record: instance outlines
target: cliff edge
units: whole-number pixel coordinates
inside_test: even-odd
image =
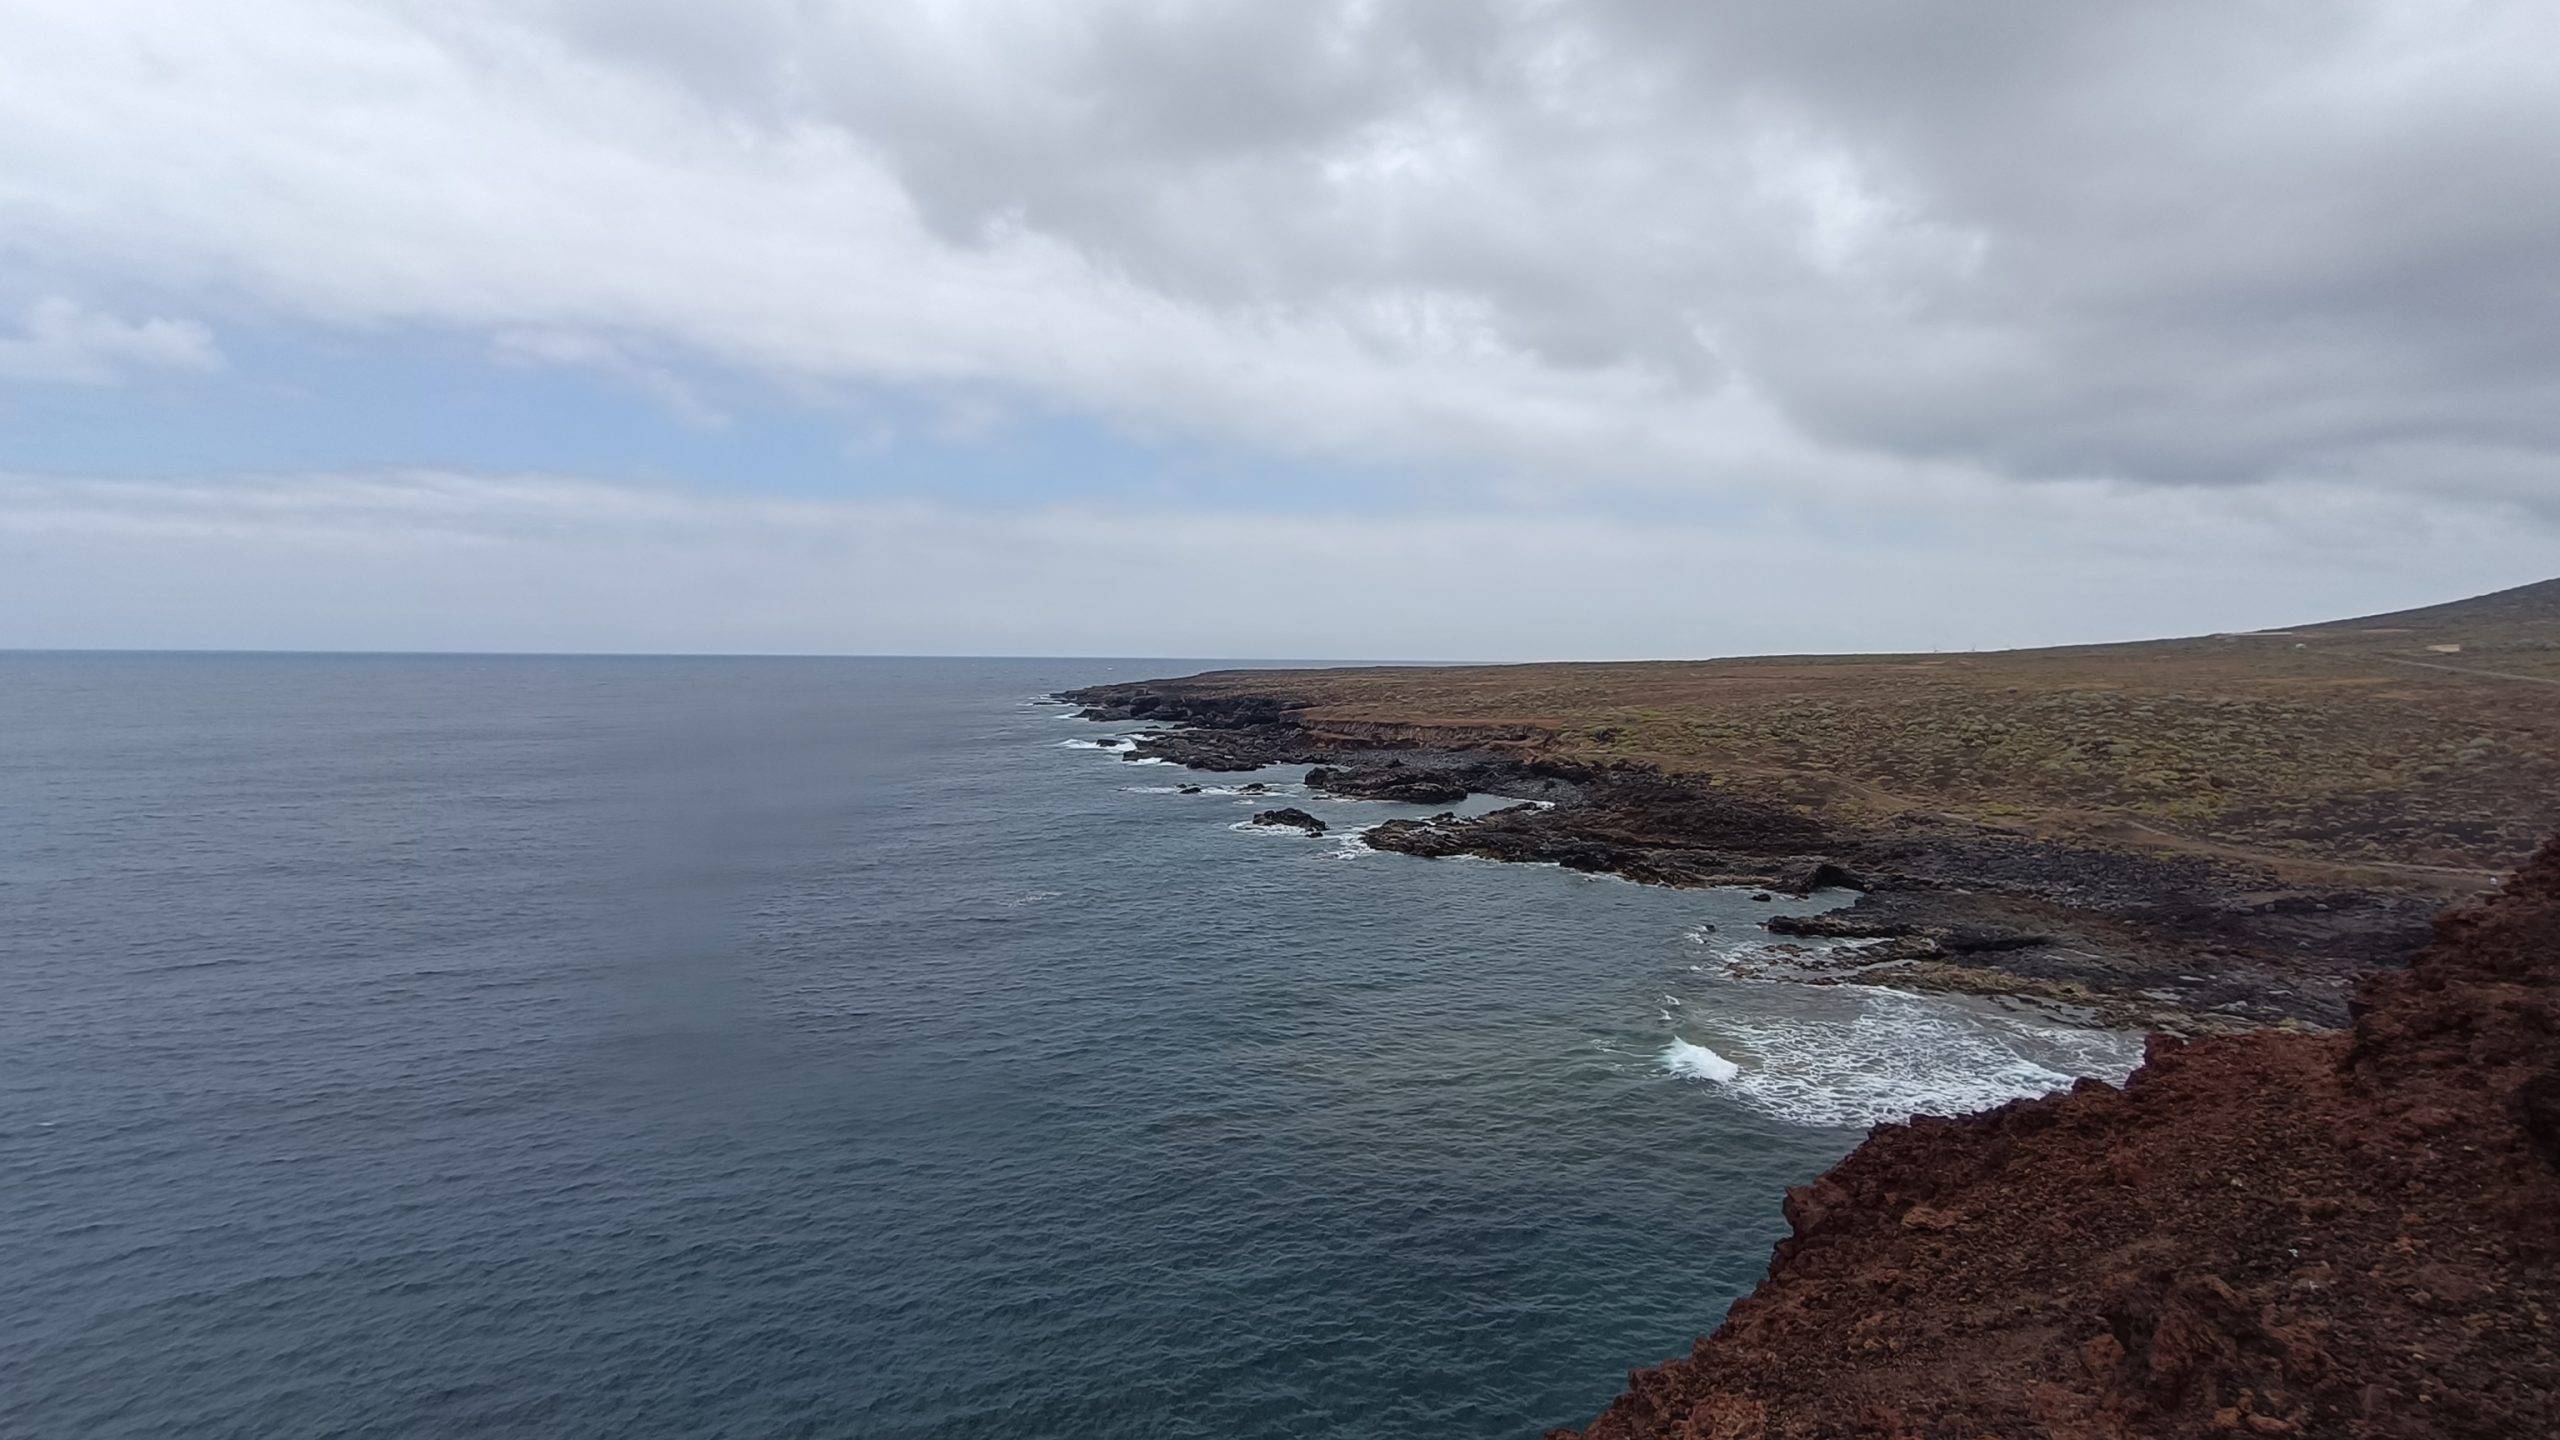
[[[2160,1039],[2121,1092],[2100,1084],[1959,1119],[1884,1126],[1819,1182],[1791,1192],[1769,1277],[1687,1356],[1630,1375],[1626,1393],[1580,1433],[1587,1440],[1651,1437],[2150,1437],[2154,1436],[2529,1437],[2560,1436],[2560,838],[2552,840],[2494,896],[2447,910],[2411,964],[2364,980],[2349,1032],[2319,1036],[2266,1032],[2183,1043]]]

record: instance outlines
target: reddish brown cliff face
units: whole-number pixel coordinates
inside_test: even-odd
[[[1779,1244],[1769,1278],[1686,1358],[1630,1375],[1629,1391],[1582,1433],[1589,1440],[1663,1436],[2057,1436],[2551,1437],[2560,1434],[2560,840],[2553,841],[2492,900],[2449,912],[2409,969],[2367,980],[2352,1034],[2318,1038],[2266,1033],[2180,1045],[2161,1041],[2121,1093],[2087,1081],[2077,1092],[1964,1118],[1882,1128],[1830,1173],[1786,1200],[1794,1235]]]

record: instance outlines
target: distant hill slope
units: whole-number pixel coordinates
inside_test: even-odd
[[[2486,873],[2515,864],[2560,821],[2560,579],[2443,605],[2276,631],[2024,651],[1618,663],[1219,672],[1152,686],[1167,693],[1268,700],[1308,727],[1445,745],[1495,745],[1589,763],[1634,762],[1681,774],[1747,783],[1806,809],[1867,821],[1913,811],[1950,812],[1988,824],[2153,845],[2229,847],[2257,855]]]
[[[2488,632],[2515,626],[2534,627],[2560,623],[2560,577],[2487,594],[2390,613],[2321,623],[2297,628],[2327,630],[2403,627],[2430,630]]]

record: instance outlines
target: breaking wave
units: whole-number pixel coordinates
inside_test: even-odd
[[[1726,1082],[1734,1095],[1755,1110],[1795,1125],[1853,1127],[1907,1120],[1916,1114],[1961,1114],[2063,1089],[2085,1076],[2119,1083],[2141,1060],[2141,1039],[2130,1033],[2080,1028],[1979,1011],[1943,999],[1869,987],[1837,987],[1824,993],[1846,1003],[1817,1014],[1787,1015],[1733,1010],[1716,1016],[1713,1034],[1738,1060],[1676,1037],[1663,1056],[1664,1068]],[[1730,1066],[1733,1073],[1713,1076],[1684,1063],[1692,1052]]]
[[[1717,1083],[1725,1083],[1736,1080],[1740,1067],[1712,1049],[1675,1036],[1660,1056],[1662,1067],[1670,1073]]]

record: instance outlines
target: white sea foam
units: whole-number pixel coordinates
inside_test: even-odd
[[[1338,860],[1354,860],[1379,853],[1367,845],[1365,835],[1376,826],[1372,824],[1332,829],[1328,834],[1335,842],[1334,858]]]
[[[1499,865],[1523,870],[1532,869],[1562,870],[1566,868],[1560,862],[1544,861],[1514,861],[1464,852],[1459,852],[1445,857],[1444,862],[1469,862],[1487,865]]]
[[[1806,973],[1857,974],[1860,967],[1841,968],[1828,964],[1816,966],[1807,962],[1824,960],[1861,942],[1783,939],[1723,939],[1714,932],[1701,929],[1688,934],[1693,942],[1714,946],[1716,967],[1736,980],[1788,983]]]
[[[1320,834],[1311,833],[1294,826],[1257,824],[1250,819],[1229,824],[1226,828],[1232,832],[1325,843],[1330,846],[1330,859],[1352,860],[1376,853],[1367,847],[1363,838],[1371,826],[1333,827]]]
[[[1660,1057],[1661,1067],[1673,1074],[1722,1084],[1735,1081],[1741,1068],[1712,1049],[1675,1036]]]
[[[1959,1114],[2067,1087],[2082,1075],[2118,1082],[2140,1062],[2140,1037],[2001,1016],[1942,999],[1865,986],[1843,986],[1824,991],[1818,1013],[1756,1014],[1737,1009],[1717,1014],[1711,1026],[1714,1039],[1741,1059],[1740,1074],[1731,1079],[1733,1093],[1756,1110],[1793,1123],[1816,1126],[1862,1126],[1924,1114]],[[1676,1039],[1662,1059],[1668,1069],[1689,1042]]]
[[[1261,835],[1287,839],[1326,839],[1324,835],[1313,835],[1295,826],[1281,825],[1261,825],[1249,820],[1233,822],[1225,828],[1236,833]]]

